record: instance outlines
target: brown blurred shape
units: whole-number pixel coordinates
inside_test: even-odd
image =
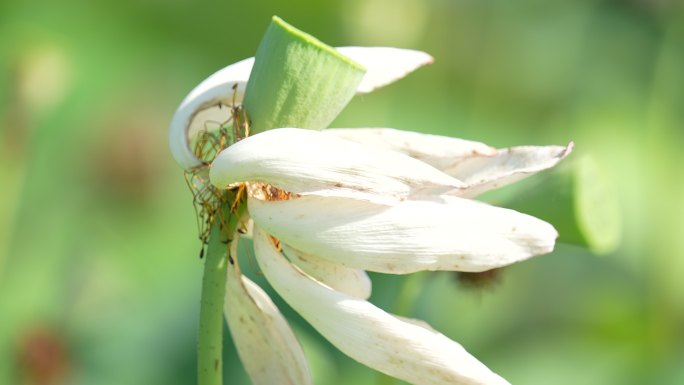
[[[502,274],[502,269],[500,268],[475,273],[473,272],[455,272],[459,284],[468,289],[493,289],[501,282]]]
[[[20,384],[29,385],[57,385],[66,384],[69,376],[70,368],[70,364],[68,348],[64,339],[57,331],[44,327],[36,327],[26,331],[24,335],[20,340],[17,349],[17,362],[18,376],[20,380]]]

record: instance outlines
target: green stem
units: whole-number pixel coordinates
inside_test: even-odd
[[[198,385],[222,385],[222,364],[223,300],[225,290],[227,245],[221,241],[221,231],[216,224],[212,229],[210,239],[207,248],[202,288],[198,343]]]
[[[202,287],[198,342],[198,385],[221,385],[223,380],[222,361],[223,333],[223,308],[225,292],[227,263],[231,263],[229,259],[230,238],[235,233],[241,214],[245,207],[245,203],[239,204],[238,209],[231,213],[229,203],[223,207],[227,220],[227,229],[222,226],[220,221],[216,221],[212,226],[205,259],[205,266]],[[234,198],[235,194],[227,193],[230,198]],[[231,202],[234,200],[229,198],[226,202]]]

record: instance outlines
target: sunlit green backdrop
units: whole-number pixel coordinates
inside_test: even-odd
[[[192,384],[195,380],[195,349],[201,272],[200,249],[190,194],[167,149],[166,127],[178,103],[194,85],[220,67],[252,55],[273,13],[332,45],[384,45],[421,49],[434,55],[436,63],[385,89],[354,99],[335,126],[383,126],[476,139],[498,146],[530,144],[564,144],[574,139],[576,150],[566,164],[589,154],[598,166],[597,184],[608,186],[594,208],[617,206],[622,237],[616,248],[597,256],[584,247],[562,242],[552,254],[504,269],[492,283],[472,287],[451,273],[433,273],[404,277],[374,275],[374,302],[389,311],[422,318],[458,342],[514,384],[539,385],[684,384],[684,199],[684,14],[680,0],[583,0],[570,2],[481,0],[215,1],[122,0],[118,2],[7,0],[0,3],[0,385],[81,384],[85,385]],[[317,384],[391,384],[395,382],[342,356],[276,297],[276,301],[291,320],[309,356]],[[226,335],[226,384],[249,384]],[[525,188],[537,189],[545,177],[536,177],[507,194],[525,198]],[[537,209],[555,198],[552,191],[532,202]],[[263,284],[255,264],[243,268]],[[507,191],[488,200],[504,204]]]

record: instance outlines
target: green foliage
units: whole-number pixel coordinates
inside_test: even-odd
[[[559,242],[576,245],[587,248],[598,255],[602,255],[614,252],[620,246],[622,229],[621,214],[617,193],[614,189],[610,179],[604,174],[590,155],[573,156],[557,169],[538,178],[510,200],[505,200],[503,206],[538,217],[554,224],[559,233]]]

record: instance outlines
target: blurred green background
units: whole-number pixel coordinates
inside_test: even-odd
[[[574,139],[577,149],[565,165],[589,155],[596,164],[596,174],[583,180],[585,187],[602,186],[593,205],[576,215],[568,211],[557,227],[607,210],[608,224],[593,228],[593,237],[623,235],[604,247],[587,248],[562,235],[556,252],[502,270],[495,280],[483,285],[465,285],[454,273],[431,273],[402,277],[375,275],[373,302],[387,310],[427,320],[514,384],[684,384],[684,154],[684,11],[679,0],[582,0],[570,2],[481,0],[392,0],[215,2],[126,0],[116,2],[5,0],[0,3],[0,385],[83,384],[191,384],[195,382],[195,348],[202,263],[190,193],[167,148],[166,126],[179,102],[193,86],[220,67],[252,55],[273,13],[332,45],[382,45],[421,49],[434,55],[435,64],[373,94],[357,97],[338,119],[336,126],[385,126],[480,140],[499,147],[527,144],[564,144]],[[344,357],[273,296],[293,324],[310,358],[317,384],[392,384],[396,382]],[[487,199],[503,204],[530,191],[545,191],[527,207],[539,209],[570,191],[543,190],[544,181],[561,173],[536,177]],[[227,334],[225,344],[227,384],[249,384]]]

